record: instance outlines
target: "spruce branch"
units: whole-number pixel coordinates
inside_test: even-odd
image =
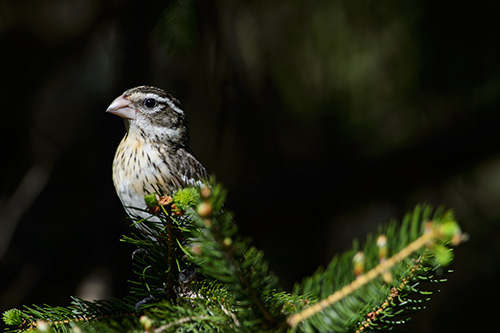
[[[175,327],[178,327],[189,322],[198,322],[204,320],[209,320],[212,318],[209,316],[191,316],[193,317],[188,317],[182,318],[159,327],[154,330],[155,333],[160,333]]]
[[[269,327],[275,326],[277,322],[264,302],[262,292],[276,288],[277,280],[268,269],[262,253],[249,245],[249,240],[241,239],[237,234],[237,227],[234,223],[230,214],[223,211],[220,196],[225,197],[225,193],[220,186],[215,185],[211,187],[204,187],[201,191],[202,201],[193,212],[193,218],[198,224],[200,232],[195,233],[195,238],[199,240],[199,244],[193,253],[194,262],[199,265],[206,276],[228,284],[231,291],[238,293],[240,306],[249,305],[256,308],[259,314],[254,320],[260,317],[264,322],[264,326]]]
[[[314,328],[325,327],[325,321],[334,317],[344,318],[344,324],[334,325],[337,330],[346,330],[354,327],[352,318],[361,318],[363,314],[366,319],[358,326],[358,331],[362,331],[367,328],[375,329],[380,322],[403,312],[394,299],[405,299],[399,305],[413,301],[408,297],[411,293],[422,292],[418,288],[410,287],[409,282],[417,280],[430,279],[429,272],[441,265],[445,265],[451,260],[450,251],[445,245],[449,244],[456,245],[462,241],[464,237],[450,212],[442,213],[439,209],[435,215],[435,221],[427,221],[431,211],[429,207],[422,208],[417,206],[413,214],[405,218],[404,222],[398,231],[393,225],[385,230],[390,236],[389,238],[383,232],[375,239],[369,237],[363,252],[354,251],[332,261],[330,270],[324,271],[320,270],[310,278],[306,279],[301,286],[297,286],[295,292],[303,292],[312,291],[312,295],[320,295],[326,288],[316,289],[320,279],[327,279],[331,285],[332,274],[339,274],[338,266],[344,267],[349,257],[353,258],[352,263],[352,276],[356,276],[351,282],[343,284],[337,277],[336,285],[343,287],[328,295],[322,297],[315,303],[301,311],[295,313],[288,317],[287,324],[295,331],[299,324],[309,321],[302,329],[307,330]],[[372,261],[379,260],[378,264],[367,272],[363,274],[366,256],[371,257]],[[387,259],[388,243],[390,239],[396,252],[393,256]],[[374,310],[369,310],[377,303],[373,300],[380,299],[384,293],[390,295]],[[414,237],[418,237],[402,248],[400,246]],[[393,276],[399,277],[400,282],[399,286],[395,285],[396,280]],[[358,248],[355,243],[354,249]],[[389,323],[394,326],[395,322]]]
[[[45,329],[64,332],[77,328],[83,331],[145,331],[149,332],[238,331],[306,331],[359,332],[390,329],[404,322],[409,312],[423,309],[422,304],[433,295],[425,287],[426,282],[444,282],[438,271],[453,259],[450,247],[461,242],[464,238],[451,212],[440,209],[434,211],[430,206],[417,206],[412,213],[405,216],[401,224],[394,222],[380,229],[376,235],[368,237],[363,247],[355,241],[351,250],[334,258],[326,268],[322,268],[295,286],[292,294],[278,290],[277,278],[272,274],[262,252],[251,246],[250,240],[240,236],[231,214],[224,209],[226,193],[220,185],[213,182],[208,187],[183,189],[168,197],[154,194],[146,199],[154,218],[132,220],[139,227],[121,240],[138,247],[133,256],[133,270],[137,278],[132,281],[130,295],[120,300],[84,301],[75,297],[69,307],[35,306],[9,310],[3,314],[4,321],[16,331]]]
[[[338,291],[310,307],[300,312],[289,317],[287,321],[290,327],[293,327],[302,321],[322,311],[327,307],[335,303],[356,291],[382,274],[405,258],[431,241],[436,235],[432,232],[428,232],[423,235],[398,253],[365,274],[361,275],[355,280]]]
[[[127,317],[137,317],[137,313],[131,304],[134,299],[126,298],[123,300],[114,299],[89,302],[76,297],[72,297],[72,302],[70,306],[66,307],[52,307],[45,304],[43,307],[35,305],[31,307],[25,306],[23,311],[15,309],[8,311],[11,316],[7,322],[4,313],[4,319],[8,325],[15,325],[19,327],[19,331],[32,330],[36,329],[43,331],[40,327],[51,327],[56,330],[63,329],[66,325],[73,324],[81,326],[87,323],[104,322],[117,327],[128,327],[126,320]]]

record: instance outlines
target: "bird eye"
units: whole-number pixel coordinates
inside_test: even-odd
[[[150,109],[154,108],[157,104],[157,101],[153,98],[149,98],[145,100],[144,103],[145,106]]]

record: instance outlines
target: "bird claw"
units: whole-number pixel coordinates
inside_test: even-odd
[[[178,286],[174,287],[174,290],[178,297],[182,297],[191,298],[197,297],[197,293],[193,290],[192,286],[192,282],[196,280],[196,268],[192,267],[188,267],[183,269],[179,272],[178,281]]]
[[[150,253],[147,250],[139,248],[139,249],[134,250],[132,254],[132,260],[134,260],[137,255],[142,255],[143,258]]]
[[[143,305],[149,303],[158,301],[157,300],[157,298],[151,294],[140,301],[135,304],[135,309],[137,310]]]

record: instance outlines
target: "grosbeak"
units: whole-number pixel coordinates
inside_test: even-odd
[[[128,215],[132,217],[137,216],[144,218],[150,216],[142,210],[147,208],[144,199],[145,195],[152,193],[168,195],[181,188],[191,185],[200,185],[209,177],[203,166],[196,158],[188,147],[189,139],[186,117],[179,101],[162,89],[150,86],[139,86],[126,91],[109,105],[107,112],[120,116],[125,120],[126,134],[118,146],[113,163],[113,182],[117,193]]]

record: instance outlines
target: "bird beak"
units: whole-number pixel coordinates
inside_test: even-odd
[[[109,106],[106,112],[117,115],[123,118],[128,119],[136,119],[136,111],[132,104],[132,102],[128,100],[125,96],[122,95],[114,100]]]

